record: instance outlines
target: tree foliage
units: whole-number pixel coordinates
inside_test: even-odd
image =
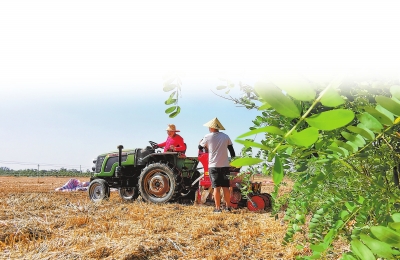
[[[295,233],[300,232],[308,235],[308,241],[297,241],[298,245],[312,249],[312,254],[302,258],[307,259],[328,258],[336,239],[346,239],[351,249],[342,255],[342,259],[357,259],[396,258],[400,256],[400,195],[399,176],[400,162],[399,158],[400,140],[400,83],[396,79],[363,78],[344,78],[328,81],[316,82],[305,79],[287,80],[263,80],[250,87],[242,88],[243,96],[240,101],[245,107],[258,109],[261,113],[253,121],[250,131],[239,136],[236,141],[243,145],[242,157],[232,162],[236,167],[247,166],[253,172],[272,176],[275,186],[272,196],[274,200],[274,215],[282,208],[286,208],[285,219],[289,225],[284,242],[292,242]],[[285,175],[294,180],[295,184],[290,196],[280,198],[277,193]],[[217,89],[225,89],[219,85]]]
[[[346,238],[349,242],[351,251],[343,255],[344,259],[394,258],[398,253],[400,230],[395,228],[400,225],[396,217],[399,200],[398,168],[399,126],[400,104],[399,85],[398,81],[370,79],[360,81],[348,79],[319,84],[315,82],[301,83],[301,89],[295,83],[262,81],[254,85],[254,92],[261,102],[261,116],[255,121],[255,125],[245,137],[254,132],[263,133],[264,137],[259,144],[255,145],[253,140],[238,138],[239,142],[250,148],[262,148],[259,156],[263,161],[257,171],[272,175],[275,185],[274,195],[276,212],[283,203],[288,203],[285,218],[290,224],[285,237],[286,242],[292,241],[295,232],[308,232],[309,239],[303,246],[310,245],[313,255],[304,258],[314,259],[327,257],[335,240],[340,236]],[[277,194],[282,178],[286,174],[295,180],[294,188],[288,199],[280,202]]]
[[[43,177],[47,176],[64,177],[72,176],[85,177],[90,177],[92,173],[88,170],[85,172],[80,171],[76,169],[72,169],[62,168],[58,169],[40,170],[39,173],[37,169],[24,169],[16,170],[10,169],[7,167],[0,167],[0,176],[15,176],[22,177],[20,176],[33,177]]]
[[[179,75],[175,74],[169,74],[164,77],[164,82],[163,91],[165,92],[169,92],[169,95],[166,101],[165,100],[165,105],[169,106],[165,111],[165,113],[169,115],[170,118],[173,118],[177,116],[180,112],[180,107],[178,104],[181,88],[182,83],[180,78]]]

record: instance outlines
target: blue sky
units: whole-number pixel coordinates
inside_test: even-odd
[[[162,142],[166,137],[165,129],[168,123],[175,123],[188,145],[188,155],[195,156],[198,141],[208,130],[202,124],[217,116],[232,139],[247,131],[258,112],[236,107],[232,103],[213,94],[210,90],[221,84],[219,77],[230,78],[236,85],[240,81],[252,85],[262,76],[300,74],[316,77],[327,77],[342,73],[386,73],[399,75],[399,55],[398,46],[399,34],[398,1],[367,2],[363,1],[338,1],[332,2],[310,1],[203,1],[196,3],[189,1],[146,1],[142,3],[134,1],[51,1],[45,0],[23,1],[1,1],[0,9],[0,165],[12,168],[37,168],[38,163],[44,169],[74,166],[88,168],[96,155],[114,149],[119,144],[132,148],[145,146],[149,140]],[[168,95],[162,91],[162,76],[171,70],[182,74],[183,91],[180,103],[183,112],[173,120],[166,116],[164,101]],[[237,85],[232,94],[238,95]],[[241,147],[235,144],[235,148],[238,152]]]
[[[54,88],[48,89],[45,93],[32,91],[27,92],[12,90],[2,95],[0,106],[1,111],[8,111],[1,114],[1,121],[7,123],[1,125],[0,130],[1,147],[0,152],[0,165],[14,169],[37,168],[38,163],[41,169],[56,169],[61,167],[86,169],[91,167],[91,160],[101,153],[113,150],[120,144],[127,148],[145,147],[149,141],[164,142],[167,136],[166,132],[167,124],[172,123],[176,125],[188,146],[187,155],[192,156],[197,156],[197,145],[200,139],[208,132],[208,128],[202,125],[217,116],[226,129],[226,133],[234,140],[237,136],[247,131],[258,111],[238,107],[230,101],[215,95],[212,91],[224,96],[224,92],[216,90],[216,86],[220,85],[221,81],[217,79],[205,81],[200,78],[182,78],[183,84],[179,104],[183,111],[175,118],[171,119],[164,112],[167,107],[163,102],[170,94],[163,91],[163,82],[161,77],[157,80],[150,79],[136,86],[111,86],[107,89],[103,88],[96,89],[92,92],[82,91],[67,93],[64,86],[56,90]],[[237,96],[240,94],[238,85],[231,93]],[[241,148],[238,144],[233,145],[238,153]]]

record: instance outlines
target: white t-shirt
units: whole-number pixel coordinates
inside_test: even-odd
[[[213,132],[204,136],[204,137],[200,143],[201,147],[207,147],[209,152],[209,167],[229,167],[228,150],[228,145],[233,145],[228,135],[224,133],[220,132]]]

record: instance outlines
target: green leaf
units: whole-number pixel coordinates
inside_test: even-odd
[[[163,91],[166,92],[172,91],[174,89],[178,87],[178,85],[174,84],[168,84],[167,86],[166,84],[163,88]]]
[[[166,114],[170,114],[172,112],[176,109],[176,106],[172,106],[172,107],[167,108],[165,111]]]
[[[332,110],[320,113],[321,114],[314,115],[308,118],[306,118],[306,122],[310,125],[318,129],[327,131],[336,129],[344,126],[351,122],[354,118],[354,112],[350,110],[342,109],[335,109],[337,110]]]
[[[272,81],[278,87],[283,90],[289,95],[294,98],[301,101],[311,101],[315,99],[316,93],[314,87],[307,81],[303,78],[299,77],[293,78],[294,77],[287,77]]]
[[[246,158],[240,158],[236,159],[230,163],[230,165],[238,168],[244,166],[252,165],[257,164],[261,162],[263,162],[263,160],[258,158],[250,158],[244,157]]]
[[[360,115],[357,116],[358,120],[361,122],[364,127],[374,132],[378,132],[379,133],[383,128],[382,124],[374,117],[368,113],[366,112],[365,112]]]
[[[227,86],[221,85],[219,86],[217,86],[216,89],[219,90],[227,88]]]
[[[236,139],[235,142],[239,143],[247,147],[256,147],[264,150],[268,150],[269,148],[266,146],[259,143],[254,142],[245,140],[240,140]]]
[[[324,245],[326,250],[328,247],[328,243],[329,245],[332,240],[335,234],[335,231],[336,230],[332,229],[325,235],[324,240]]]
[[[291,98],[283,94],[281,90],[271,83],[259,82],[254,85],[255,90],[259,96],[269,104],[280,114],[289,118],[295,118],[300,116],[300,111],[298,107]]]
[[[379,105],[380,105],[387,110],[398,116],[400,115],[400,104],[394,100],[388,97],[384,96],[377,96],[375,99]]]
[[[169,79],[167,79],[165,80],[163,86],[164,84],[164,87],[172,83],[176,78],[175,76],[170,77],[170,76],[165,77]]]
[[[395,117],[394,116],[392,113],[381,106],[377,104],[376,109],[378,111],[387,117],[390,121],[390,125],[393,125]]]
[[[348,141],[345,143],[349,145],[354,149],[352,150],[355,154],[358,150],[358,147],[355,143]]]
[[[349,216],[349,212],[346,210],[344,210],[340,212],[340,218],[344,221],[346,221],[348,216]]]
[[[317,245],[310,245],[310,249],[314,250],[313,251],[313,252],[317,252],[321,253],[325,251],[325,248],[323,244],[319,244]]]
[[[381,226],[375,226],[370,228],[371,232],[375,237],[381,241],[397,247],[400,247],[400,234],[397,232],[387,227]]]
[[[259,128],[252,130],[237,137],[237,138],[241,138],[249,136],[260,133],[265,133],[265,132],[274,134],[281,135],[281,136],[285,134],[281,129],[275,126],[268,126],[260,128]]]
[[[262,105],[257,109],[260,110],[265,110],[271,108],[271,104],[270,106],[269,104],[265,102],[266,103],[262,103],[264,104]]]
[[[175,107],[177,108],[176,111],[170,114],[169,117],[172,118],[176,117],[180,112],[181,110],[179,106]]]
[[[300,231],[301,229],[298,224],[293,224],[293,230],[296,232]]]
[[[177,91],[173,91],[165,102],[166,105],[169,105],[176,102],[172,102],[173,100],[177,101],[176,100],[172,98],[175,96],[176,92]]]
[[[394,118],[392,114],[391,113],[391,118],[377,110],[377,109],[370,107],[366,107],[364,110],[370,114],[374,117],[381,123],[384,125],[393,125]],[[383,107],[379,106],[381,109],[385,109]],[[385,110],[387,111],[386,108]]]
[[[301,214],[296,214],[295,218],[299,221],[301,222],[299,223],[304,223],[305,219],[305,216]]]
[[[321,259],[321,254],[317,252],[316,253],[312,253],[314,254],[308,258],[310,259]]]
[[[392,95],[394,97],[399,100],[400,100],[400,86],[398,85],[394,85],[390,87],[390,92]]]
[[[342,147],[332,146],[332,145],[327,148],[338,153],[346,157],[349,155],[349,151],[346,149]]]
[[[340,220],[340,219],[336,221],[334,227],[334,228],[340,230],[344,223],[343,220]]]
[[[313,228],[318,226],[319,225],[318,222],[319,221],[315,222],[309,222],[309,225],[308,223],[309,228]]]
[[[295,131],[290,135],[287,138],[288,142],[296,145],[301,146],[308,147],[315,143],[318,139],[319,135],[318,129],[317,129],[313,127],[308,127],[310,128],[305,129],[300,132],[295,132]]]
[[[353,135],[347,132],[343,131],[342,130],[341,134],[345,139],[353,143],[357,146],[359,147],[363,147],[366,143],[364,139],[363,139],[361,135]]]
[[[344,104],[345,101],[338,93],[334,88],[330,87],[325,93],[321,99],[320,100],[321,104],[327,107],[336,107],[342,104]]]
[[[400,222],[400,213],[393,213],[395,214],[391,214],[393,215],[391,216],[394,222]]]
[[[393,229],[397,231],[400,231],[400,222],[394,222],[396,223],[391,222],[390,224],[389,222],[389,226],[392,230]]]
[[[370,249],[366,246],[360,241],[356,239],[355,239],[351,241],[351,248],[352,252],[363,260],[374,260],[376,259]]]
[[[339,140],[335,140],[334,142],[339,146],[337,147],[341,147],[349,151],[350,152],[354,153],[358,150],[356,146],[351,145],[348,143],[347,142],[345,143]]]
[[[356,207],[355,203],[350,201],[350,202],[348,201],[344,203],[346,204],[345,205],[349,212],[352,213],[353,211]]]
[[[284,174],[282,164],[280,158],[276,155],[275,157],[273,171],[273,181],[275,185],[279,185],[283,179]]]
[[[370,237],[365,234],[360,234],[360,239],[371,249],[372,253],[376,254],[377,256],[382,257],[389,259],[393,258],[393,256],[390,252],[392,251],[392,249],[390,245],[378,240],[374,239]]]
[[[358,134],[359,134],[365,138],[366,139],[372,141],[375,139],[375,134],[370,130],[364,127],[364,125],[360,124],[356,127],[357,126],[348,126],[347,129],[352,132]]]
[[[175,99],[169,99],[165,101],[166,106],[167,105],[170,105],[176,103],[177,100]]]
[[[357,259],[353,257],[353,256],[346,253],[342,255],[341,260],[357,260]]]

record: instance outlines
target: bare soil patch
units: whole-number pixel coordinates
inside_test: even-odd
[[[71,178],[41,177],[0,177],[0,259],[293,259],[305,250],[296,249],[295,244],[283,246],[282,242],[286,229],[281,216],[276,219],[267,212],[250,212],[246,208],[238,209],[233,212],[217,214],[212,213],[213,206],[201,206],[172,203],[159,205],[144,203],[140,198],[131,204],[121,200],[117,192],[111,192],[110,200],[95,204],[89,200],[87,192],[55,192],[54,189],[66,183]],[[258,180],[263,182],[262,191],[271,193],[273,186],[268,180],[260,177]],[[281,192],[287,192],[291,189],[290,181],[288,186],[284,187]],[[82,181],[88,181],[88,178],[78,178]]]

